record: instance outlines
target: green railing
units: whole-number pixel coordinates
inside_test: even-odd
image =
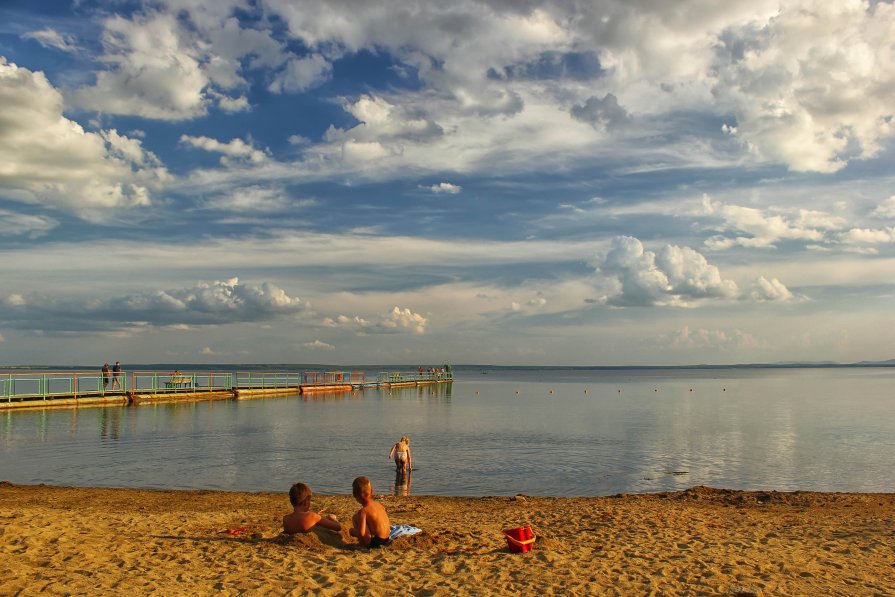
[[[162,393],[224,390],[233,390],[234,373],[228,372],[180,372],[136,371],[131,373],[131,385],[133,393]]]
[[[121,371],[117,376],[112,372],[104,374],[100,371],[56,372],[0,372],[0,402],[7,402],[42,399],[96,397],[123,395],[130,393],[154,394],[201,391],[227,391],[243,388],[296,388],[303,385],[347,385],[368,386],[391,383],[452,381],[451,368],[447,367],[433,371],[415,372],[380,372],[376,381],[368,381],[364,371],[261,372],[167,371]]]
[[[234,388],[298,388],[301,383],[301,374],[288,372],[236,372]]]
[[[123,394],[129,391],[127,373],[121,372],[117,377],[111,372],[104,376],[102,372],[85,371],[81,372],[46,372],[0,373],[0,401],[8,401],[31,399],[49,399],[59,397],[74,397],[97,396]]]

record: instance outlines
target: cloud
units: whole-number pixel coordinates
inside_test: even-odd
[[[825,231],[838,229],[844,226],[846,222],[844,218],[813,210],[796,210],[798,215],[794,218],[781,214],[766,214],[763,210],[714,202],[706,195],[702,198],[705,215],[720,217],[722,223],[718,228],[721,234],[712,237],[705,241],[706,247],[715,250],[722,250],[737,246],[771,248],[780,240],[800,240],[818,242],[826,240]]]
[[[5,236],[26,236],[33,239],[46,235],[50,231],[58,227],[60,222],[52,218],[45,216],[23,214],[3,209],[0,209],[0,237]]]
[[[670,336],[671,345],[676,348],[699,349],[709,348],[726,351],[731,349],[748,350],[759,348],[762,344],[753,335],[737,329],[729,330],[699,328],[692,331],[687,325]]]
[[[16,307],[25,305],[27,303],[24,297],[20,294],[11,294],[4,300],[5,304]]]
[[[275,93],[289,92],[294,93],[304,92],[325,82],[332,74],[332,65],[322,56],[317,54],[301,58],[293,57],[288,60],[283,71],[279,74],[269,86],[269,90]]]
[[[12,295],[5,301],[6,307],[0,311],[0,321],[12,327],[48,332],[80,331],[84,332],[133,331],[155,327],[178,325],[196,326],[265,321],[299,313],[307,307],[299,298],[289,296],[283,289],[266,282],[259,285],[240,284],[237,277],[228,280],[202,283],[190,288],[164,290],[100,299],[81,300],[62,300],[40,295]]]
[[[391,176],[407,167],[492,171],[496,162],[521,172],[540,156],[567,163],[625,151],[645,158],[641,145],[607,148],[593,131],[569,133],[568,115],[603,130],[633,123],[629,111],[643,121],[630,134],[651,141],[653,160],[701,165],[736,158],[711,150],[711,133],[692,129],[693,114],[701,114],[704,121],[725,118],[725,130],[754,156],[798,170],[833,170],[853,160],[874,156],[894,132],[886,90],[895,78],[888,56],[894,11],[890,3],[824,3],[769,0],[724,3],[710,8],[699,2],[676,3],[674,10],[660,3],[517,3],[460,1],[449,5],[417,0],[407,5],[268,0],[249,9],[240,2],[217,3],[215,8],[192,2],[160,3],[128,18],[112,17],[104,20],[103,52],[95,83],[76,90],[72,97],[84,108],[174,121],[204,116],[214,104],[226,111],[251,109],[245,94],[253,81],[266,81],[272,92],[303,92],[339,74],[332,70],[338,59],[367,51],[383,57],[420,84],[418,88],[381,90],[345,100],[345,111],[361,123],[354,127],[337,124],[311,153],[310,165],[319,157],[328,167]],[[668,140],[684,136],[688,142],[679,146]]]
[[[323,322],[323,326],[350,330],[358,334],[397,333],[407,331],[417,334],[424,334],[428,323],[428,319],[408,308],[402,308],[395,306],[391,311],[382,315],[375,321],[370,321],[358,316],[350,317],[343,315],[333,318],[326,318]]]
[[[719,73],[712,92],[722,105],[729,105],[736,118],[736,136],[760,157],[785,164],[793,171],[832,172],[841,169],[851,160],[873,157],[881,151],[884,141],[895,133],[891,119],[891,88],[895,81],[895,69],[892,65],[892,27],[895,22],[895,5],[883,2],[804,2],[781,2],[779,11],[770,18],[727,28],[720,37],[714,69]]]
[[[787,301],[792,300],[794,296],[785,285],[775,278],[769,280],[762,276],[753,283],[753,287],[750,293],[750,298],[754,301]]]
[[[298,3],[288,0],[268,0],[265,5],[287,24],[290,36],[312,49],[334,45],[347,52],[376,48],[390,53],[414,68],[428,84],[457,95],[470,81],[486,81],[489,72],[502,71],[504,66],[537,60],[542,54],[568,41],[568,35],[557,18],[548,10],[532,5],[507,9],[496,4],[463,1],[448,5],[426,1],[401,4],[356,3],[348,7],[323,0],[308,0]],[[463,44],[455,43],[462,38]]]
[[[291,59],[291,55],[282,43],[274,39],[271,32],[258,27],[243,27],[234,13],[243,8],[239,3],[219,2],[212,8],[184,3],[177,6],[160,6],[133,14],[128,18],[118,15],[104,19],[102,39],[103,53],[99,60],[104,67],[96,73],[94,82],[71,91],[72,103],[82,108],[110,114],[138,116],[151,119],[174,121],[197,118],[206,115],[210,107],[216,105],[226,113],[249,110],[248,99],[239,91],[248,88],[247,71],[259,69],[276,69]],[[286,67],[283,84],[297,84],[295,67]]]
[[[308,349],[315,350],[334,351],[336,347],[318,339],[316,339],[313,341],[302,344],[302,347]]]
[[[885,244],[895,242],[895,227],[889,227],[891,228],[879,229],[853,228],[839,235],[839,240],[846,244]]]
[[[392,144],[411,141],[425,141],[440,137],[444,130],[435,122],[429,118],[418,108],[403,107],[392,103],[385,98],[377,95],[363,95],[355,101],[344,104],[344,109],[359,121],[358,125],[348,129],[330,128],[326,133],[326,141],[349,141],[358,143],[375,142],[385,144]]]
[[[601,99],[594,96],[588,98],[584,105],[574,105],[570,112],[574,119],[590,124],[596,128],[611,130],[624,125],[628,119],[628,113],[619,103],[615,95],[608,93]]]
[[[210,346],[205,346],[201,349],[200,354],[205,355],[214,355],[219,354],[213,350]]]
[[[71,36],[62,34],[55,30],[49,27],[42,30],[27,32],[21,36],[26,39],[32,39],[36,41],[46,48],[58,49],[64,52],[74,52],[79,49]]]
[[[895,227],[876,228],[856,227],[847,228],[848,219],[821,211],[802,209],[777,210],[773,213],[763,210],[713,202],[707,195],[703,197],[704,213],[712,217],[720,217],[722,224],[715,228],[723,232],[706,239],[705,246],[711,250],[724,250],[736,246],[766,248],[773,248],[782,240],[799,240],[814,243],[805,247],[816,250],[838,246],[847,251],[874,254],[878,251],[866,245],[877,245],[895,242]],[[882,203],[871,213],[871,217],[886,219],[890,205],[888,201]]]
[[[873,216],[878,218],[895,219],[895,194],[878,205],[872,213]]]
[[[73,101],[82,108],[107,113],[173,121],[194,118],[205,114],[210,101],[205,91],[210,81],[202,66],[203,57],[190,41],[173,14],[156,13],[151,15],[142,15],[130,20],[117,16],[105,20],[102,41],[106,52],[102,59],[111,67],[97,73],[95,84],[77,89],[72,95]]]
[[[96,133],[87,131],[63,115],[63,98],[42,73],[19,67],[0,57],[0,129],[0,194],[6,198],[27,203],[40,203],[71,210],[88,219],[101,220],[111,216],[105,209],[149,205],[151,189],[170,178],[153,153],[144,150],[141,141],[121,135],[113,129]]]
[[[409,308],[402,309],[395,305],[393,310],[384,317],[381,321],[381,325],[386,328],[398,330],[407,329],[418,334],[423,334],[428,323],[428,320],[420,314],[412,312]]]
[[[222,95],[215,95],[218,99],[218,107],[225,112],[230,113],[246,112],[252,110],[248,100],[245,96],[240,96],[235,98]]]
[[[286,189],[279,187],[247,186],[249,187],[237,188],[221,194],[213,196],[202,203],[202,208],[218,211],[227,211],[243,213],[270,213],[283,212],[289,209],[304,208],[314,205],[314,201],[310,199],[297,201],[290,199]]]
[[[244,163],[259,164],[266,161],[269,157],[267,152],[255,148],[249,143],[237,138],[224,143],[206,136],[198,136],[182,135],[179,140],[183,144],[210,152],[222,154],[221,162],[224,166],[236,163]]]
[[[462,188],[461,186],[446,182],[442,182],[437,184],[431,185],[430,187],[426,187],[427,189],[436,194],[457,194],[461,192]]]
[[[718,268],[708,263],[704,256],[690,248],[667,245],[657,253],[646,251],[639,239],[624,236],[615,238],[609,251],[597,270],[617,282],[617,290],[606,297],[606,304],[620,306],[655,306],[660,305],[685,306],[696,300],[714,298],[730,299],[737,296],[738,290],[735,282],[722,279]]]

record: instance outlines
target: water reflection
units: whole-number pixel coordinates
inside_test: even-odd
[[[726,372],[723,378],[707,373],[580,373],[571,382],[564,371],[528,373],[505,372],[447,384],[246,400],[173,403],[90,409],[9,411],[0,414],[0,478],[22,483],[261,490],[281,490],[297,477],[305,480],[321,493],[347,493],[354,476],[368,475],[376,486],[397,495],[422,495],[587,495],[674,489],[701,484],[735,488],[894,491],[890,455],[895,449],[895,402],[890,398],[895,371],[830,370]],[[398,432],[413,437],[413,456],[424,468],[404,476],[384,459],[383,446],[390,446]]]
[[[449,403],[452,395],[452,383],[444,383],[438,384],[404,387],[389,388],[385,387],[365,390],[365,393],[380,399],[403,400],[432,401],[432,400]]]
[[[394,483],[390,486],[390,493],[394,496],[409,497],[411,493],[412,472],[399,468],[396,471]]]
[[[121,418],[121,407],[113,408],[102,408],[100,415],[100,438],[105,439],[118,440],[120,436]]]

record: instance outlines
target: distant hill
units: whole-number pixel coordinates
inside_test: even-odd
[[[895,359],[890,359],[883,361],[863,361],[855,364],[857,365],[866,366],[895,366]]]

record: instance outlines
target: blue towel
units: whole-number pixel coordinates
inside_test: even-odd
[[[422,532],[422,530],[410,525],[402,524],[400,525],[391,525],[389,539],[392,540],[402,536],[410,536]]]

